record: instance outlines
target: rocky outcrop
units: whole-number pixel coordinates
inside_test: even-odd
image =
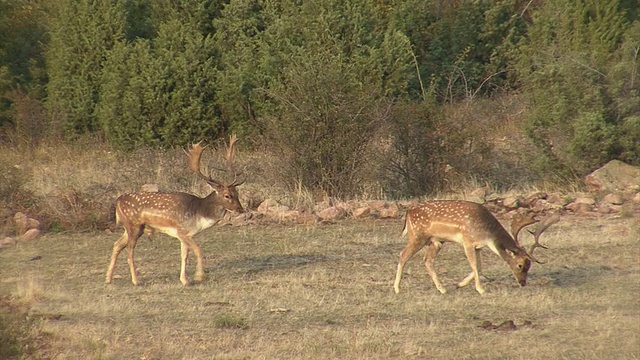
[[[27,242],[35,239],[41,235],[41,226],[40,221],[29,217],[25,214],[21,212],[17,212],[13,217],[13,221],[15,229],[15,237],[5,237],[0,240],[0,248],[16,245],[19,242]]]
[[[640,191],[640,167],[633,166],[617,160],[613,160],[585,177],[585,182],[590,189],[595,192],[603,192],[610,193],[614,192],[633,193]]]

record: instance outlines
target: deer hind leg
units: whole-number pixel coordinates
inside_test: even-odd
[[[110,284],[112,281],[113,274],[117,261],[118,256],[123,249],[127,246],[128,238],[126,230],[121,237],[114,243],[110,263],[106,274],[106,278],[105,283]]]
[[[413,235],[410,231],[409,236],[409,241],[404,249],[401,254],[397,269],[394,285],[394,290],[396,294],[400,292],[400,284],[403,272],[403,269],[407,261],[416,253],[424,247],[429,239],[429,237],[420,237]]]
[[[477,292],[481,294],[485,294],[485,290],[481,285],[479,273],[480,269],[480,250],[476,249],[472,246],[465,246],[464,248],[465,254],[472,269],[472,271],[464,280],[457,285],[461,286],[465,286],[469,283],[472,278],[475,279],[475,287]]]
[[[127,249],[128,253],[128,262],[130,270],[132,283],[136,286],[140,284],[139,280],[137,276],[137,272],[134,257],[134,252],[137,242],[137,241],[144,231],[144,226],[140,226],[137,228],[131,229],[128,233]]]
[[[439,280],[435,271],[433,267],[434,260],[437,255],[442,247],[442,243],[438,241],[432,239],[427,248],[424,259],[424,264],[427,271],[439,292],[443,294],[446,293],[446,289],[443,286]]]

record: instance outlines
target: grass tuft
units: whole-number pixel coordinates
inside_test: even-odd
[[[213,322],[213,327],[220,329],[240,329],[244,330],[249,328],[249,326],[245,319],[229,314],[222,314],[214,317]]]

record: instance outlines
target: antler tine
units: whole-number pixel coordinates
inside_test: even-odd
[[[235,164],[235,143],[237,142],[237,138],[236,134],[231,134],[229,138],[229,144],[225,144],[227,149],[226,150],[226,154],[225,159],[226,157],[227,166],[229,169],[233,169]]]
[[[539,238],[542,233],[548,228],[552,225],[556,223],[560,220],[560,216],[557,214],[548,217],[544,219],[536,229],[535,232],[529,231],[534,237],[534,245],[533,243],[528,252],[531,257],[535,248],[540,247],[548,250],[548,247],[539,243]]]
[[[243,184],[246,180],[246,174],[245,176],[243,172],[240,172],[241,177],[242,175],[242,180],[240,181],[238,181],[238,175],[236,172],[234,175],[234,179],[231,185],[229,186],[239,186]]]
[[[535,215],[532,213],[527,213],[521,218],[514,218],[511,224],[511,229],[514,240],[520,247],[519,242],[518,236],[520,232],[523,228],[527,226],[535,223],[540,220],[535,219]]]
[[[238,172],[235,167],[236,154],[235,149],[235,145],[238,140],[236,133],[229,136],[229,142],[227,145],[225,142],[226,148],[226,156],[225,154],[227,170],[233,173],[234,178],[230,186],[237,186],[242,185],[246,181],[246,177],[242,171]],[[242,180],[238,182],[238,175],[242,176]]]

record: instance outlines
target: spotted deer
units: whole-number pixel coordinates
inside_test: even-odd
[[[192,237],[219,222],[224,216],[227,211],[241,213],[245,211],[239,201],[236,187],[241,185],[245,180],[239,181],[237,175],[234,170],[234,179],[230,184],[226,185],[203,174],[200,170],[200,160],[204,147],[199,143],[191,146],[187,153],[189,169],[210,185],[214,189],[211,194],[203,198],[181,192],[162,193],[154,192],[140,192],[121,195],[116,201],[116,222],[122,224],[124,228],[124,234],[114,243],[110,262],[106,275],[106,283],[111,283],[118,256],[123,249],[127,246],[128,254],[128,262],[133,285],[139,285],[134,258],[134,251],[137,241],[146,229],[158,231],[178,239],[181,244],[181,261],[180,280],[183,285],[188,285],[189,281],[186,274],[189,251],[194,253],[197,260],[195,276],[195,281],[202,281],[204,277],[202,251]],[[227,150],[227,162],[232,164],[234,153],[234,145],[236,138],[232,135]]]
[[[408,234],[408,243],[401,253],[394,284],[394,292],[399,293],[403,269],[407,261],[422,248],[427,246],[424,262],[427,271],[438,290],[444,294],[446,290],[439,280],[433,267],[434,259],[439,252],[444,242],[454,242],[463,246],[466,257],[472,270],[457,286],[462,287],[468,285],[471,280],[475,280],[475,289],[482,295],[485,291],[480,281],[480,248],[487,246],[508,264],[519,286],[525,286],[529,269],[533,261],[540,263],[532,254],[535,247],[545,247],[538,242],[540,234],[559,219],[557,215],[544,219],[535,233],[535,242],[528,252],[518,244],[517,236],[521,229],[538,221],[531,215],[514,220],[512,227],[513,238],[496,218],[482,205],[465,201],[436,200],[427,202],[408,211],[406,215],[403,235]]]

